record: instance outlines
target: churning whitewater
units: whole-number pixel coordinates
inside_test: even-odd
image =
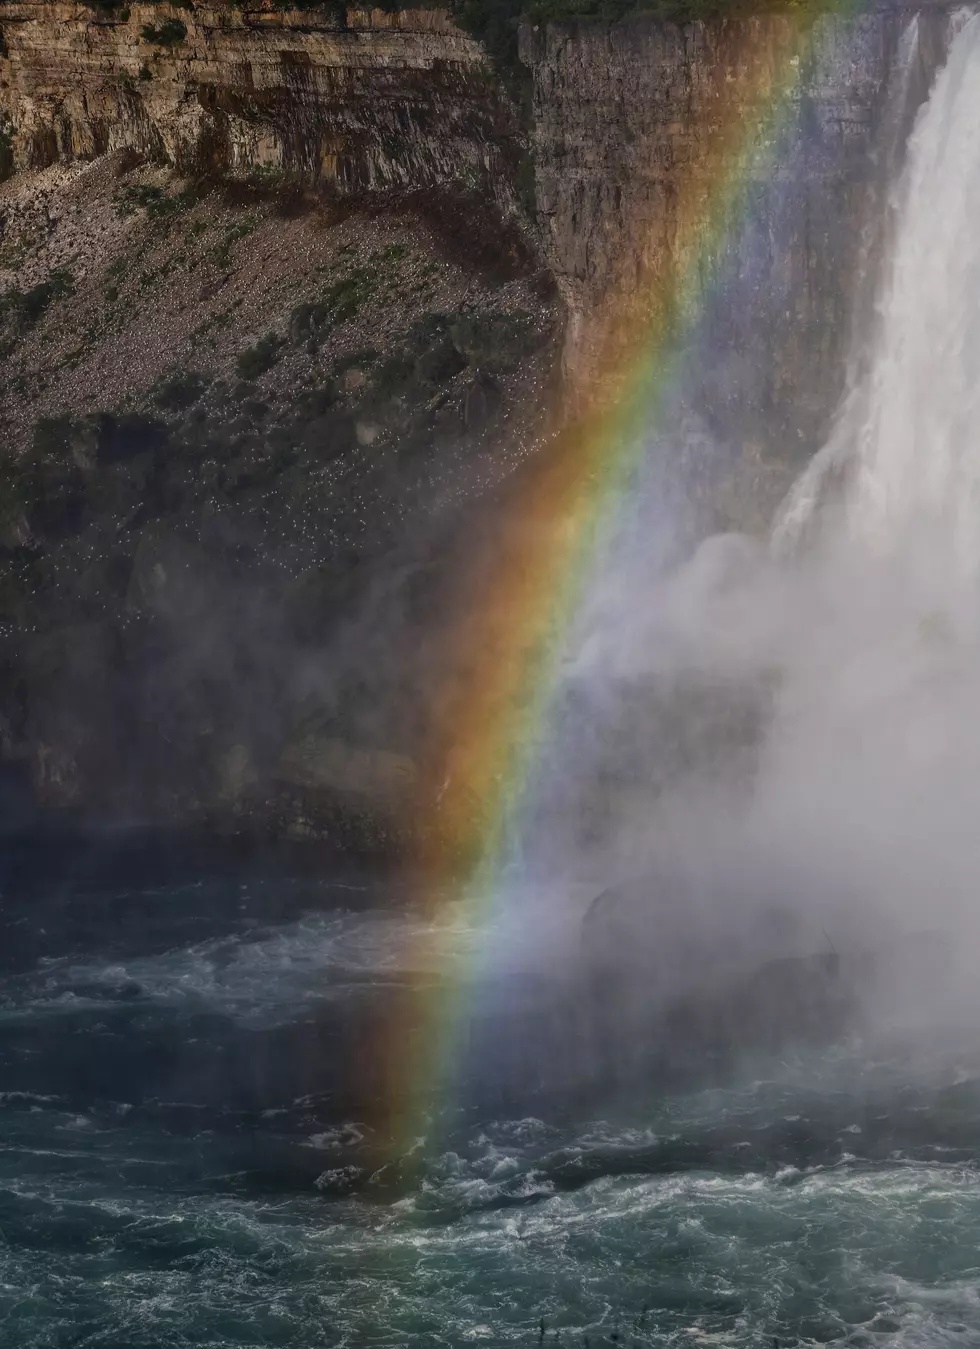
[[[630,630],[581,659],[672,687],[695,674],[763,709],[729,776],[715,761],[633,804],[592,869],[608,878],[648,876],[653,851],[706,895],[696,936],[658,909],[667,957],[684,942],[689,967],[734,950],[751,905],[771,915],[792,958],[833,967],[890,941],[943,952],[941,976],[908,962],[834,1043],[756,1047],[718,1081],[634,1079],[627,1093],[585,1069],[575,1021],[582,1000],[567,974],[593,887],[530,881],[478,929],[465,909],[439,926],[437,949],[475,968],[455,1097],[436,1100],[408,1155],[379,1162],[371,1110],[385,1084],[372,1077],[373,1051],[409,980],[439,982],[442,968],[405,967],[426,945],[425,922],[384,879],[353,874],[330,884],[208,875],[162,890],[106,878],[87,890],[69,878],[25,886],[45,860],[27,849],[4,856],[0,957],[0,1339],[18,1349],[232,1349],[269,1345],[391,1349],[532,1344],[662,1346],[980,1346],[980,1046],[974,985],[980,829],[980,18],[955,19],[948,59],[910,137],[869,355],[843,405],[831,442],[800,481],[777,524],[772,552],[743,540],[710,540],[690,564],[660,582]]]

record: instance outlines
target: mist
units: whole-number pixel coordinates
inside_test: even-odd
[[[895,226],[880,268],[874,314],[828,443],[789,493],[766,540],[728,532],[685,547],[692,512],[677,517],[677,495],[649,489],[677,479],[677,436],[650,436],[648,483],[597,576],[569,651],[524,858],[531,870],[607,889],[585,917],[586,961],[603,974],[599,999],[626,982],[630,1017],[688,994],[716,991],[774,960],[838,955],[862,1005],[862,1026],[886,1029],[962,1014],[978,932],[976,886],[980,863],[980,457],[978,453],[980,329],[980,172],[975,153],[980,111],[980,18],[955,21],[950,56],[915,124],[890,206]]]

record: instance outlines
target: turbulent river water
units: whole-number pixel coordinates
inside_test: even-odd
[[[409,1165],[372,1162],[371,1081],[358,1071],[357,1053],[404,980],[411,914],[388,883],[350,874],[315,881],[202,866],[196,879],[150,884],[159,867],[121,877],[83,848],[60,872],[38,865],[36,847],[4,848],[0,1004],[0,1340],[12,1346],[165,1349],[187,1346],[419,1346],[485,1344],[759,1345],[820,1343],[980,1344],[980,1046],[970,1033],[868,1048],[855,1043],[818,1056],[781,1058],[725,1087],[663,1095],[651,1086],[619,1104],[566,1089],[571,1078],[554,1067],[562,1036],[541,1012],[552,993],[526,971],[487,981],[473,1005],[473,1056],[452,1106],[438,1100]],[[484,939],[461,919],[452,938],[464,948]]]

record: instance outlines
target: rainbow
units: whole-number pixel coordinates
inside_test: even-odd
[[[656,426],[685,348],[717,282],[726,246],[744,221],[747,188],[765,174],[817,36],[817,19],[841,8],[834,3],[783,10],[775,24],[745,19],[731,25],[739,43],[735,58],[717,78],[726,80],[726,103],[745,115],[709,133],[703,160],[720,167],[708,188],[695,172],[678,184],[669,274],[654,274],[609,328],[599,364],[599,392],[575,427],[556,434],[528,467],[508,530],[507,559],[476,581],[446,661],[447,677],[438,694],[438,731],[422,803],[438,823],[420,830],[423,842],[412,869],[425,913],[434,926],[426,925],[427,965],[442,968],[443,977],[419,982],[386,1035],[386,1111],[384,1133],[391,1156],[405,1157],[427,1131],[429,1106],[451,1100],[458,1055],[457,1028],[472,973],[467,961],[453,954],[450,935],[440,936],[440,918],[479,917],[492,905],[515,824],[521,817],[537,758],[537,745],[553,703],[561,655],[595,566],[623,514],[624,497],[651,428]],[[625,367],[622,352],[636,353]]]

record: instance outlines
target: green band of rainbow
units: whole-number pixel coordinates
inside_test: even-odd
[[[597,561],[622,516],[624,494],[677,373],[679,355],[688,345],[720,274],[727,247],[745,223],[747,191],[772,171],[774,151],[789,122],[809,63],[842,6],[791,8],[769,16],[730,20],[734,58],[716,77],[725,81],[724,104],[739,114],[705,133],[704,172],[692,172],[676,185],[673,241],[664,268],[631,297],[609,329],[597,384],[600,394],[579,426],[556,436],[522,478],[522,495],[508,524],[508,554],[472,596],[447,658],[447,680],[438,693],[440,734],[423,809],[438,801],[437,826],[424,830],[426,841],[415,861],[428,914],[437,922],[426,943],[445,941],[443,978],[417,985],[387,1039],[387,1132],[393,1155],[403,1155],[425,1131],[429,1106],[450,1099],[458,1055],[457,1030],[471,972],[438,922],[480,917],[492,900],[514,822],[519,820],[537,757],[537,745],[554,699],[559,662]],[[624,369],[624,351],[636,353]]]

